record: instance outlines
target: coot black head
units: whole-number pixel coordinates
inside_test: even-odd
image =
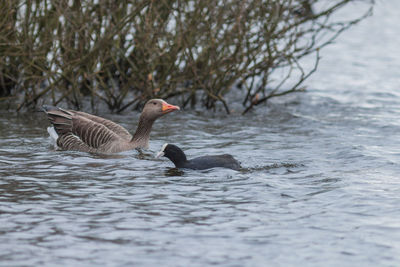
[[[178,146],[171,144],[165,143],[162,147],[160,151],[157,155],[157,158],[162,156],[166,157],[172,161],[178,169],[179,168],[184,168],[184,166],[187,161],[186,155],[185,154]]]
[[[200,170],[212,168],[217,167],[221,167],[228,168],[236,170],[240,169],[240,163],[236,160],[229,154],[217,155],[209,155],[196,158],[191,160],[187,160],[185,153],[181,149],[175,145],[171,144],[164,144],[157,156],[158,157],[164,156],[170,159],[174,163],[176,168],[184,168]]]

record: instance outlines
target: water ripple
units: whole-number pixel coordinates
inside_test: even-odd
[[[400,210],[399,205],[400,133],[400,93],[395,91],[398,75],[389,71],[386,65],[396,66],[398,53],[370,57],[369,50],[378,55],[379,46],[366,49],[353,43],[368,39],[373,43],[385,38],[387,31],[370,32],[379,19],[386,18],[382,23],[398,22],[397,9],[378,2],[375,17],[361,25],[336,45],[327,49],[326,63],[312,79],[307,93],[290,96],[244,116],[193,112],[187,111],[169,115],[156,122],[149,150],[126,152],[110,156],[52,150],[46,131],[47,123],[40,113],[26,114],[2,112],[0,126],[0,261],[7,266],[101,265],[176,266],[202,266],[213,265],[238,266],[292,266],[296,265],[317,266],[363,266],[367,265],[396,266],[400,260]],[[241,162],[243,169],[238,171],[217,168],[203,171],[177,170],[167,159],[155,159],[154,155],[166,141],[181,146],[190,157],[212,154],[231,153]],[[129,129],[135,128],[138,113],[111,116]],[[385,42],[389,51],[397,49],[396,35],[390,35],[391,42]]]

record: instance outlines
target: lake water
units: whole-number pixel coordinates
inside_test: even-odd
[[[400,2],[395,0],[377,1],[374,15],[341,36],[335,44],[323,50],[319,70],[307,83],[307,92],[275,100],[245,116],[217,113],[188,111],[172,113],[155,122],[150,149],[142,154],[127,152],[112,157],[90,155],[85,153],[53,151],[46,130],[48,123],[42,113],[18,114],[1,111],[0,123],[0,266],[7,266],[242,266],[400,266],[400,59],[399,46]],[[154,155],[165,142],[177,144],[191,157],[207,154],[231,153],[245,166],[241,172],[219,169],[203,171],[176,171],[167,159],[155,159]],[[121,115],[101,114],[131,129],[136,126],[138,114],[133,112]]]

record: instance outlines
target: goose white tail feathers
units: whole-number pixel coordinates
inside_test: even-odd
[[[47,130],[50,136],[51,144],[55,147],[53,148],[58,149],[57,143],[58,135],[55,130],[54,127],[51,126],[47,128]]]

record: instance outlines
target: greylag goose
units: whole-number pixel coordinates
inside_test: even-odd
[[[160,151],[156,157],[158,158],[162,156],[166,157],[171,160],[174,164],[176,168],[184,168],[188,169],[201,170],[219,167],[227,168],[235,170],[239,170],[241,168],[240,163],[229,154],[217,155],[208,155],[199,157],[189,160],[187,160],[185,153],[177,146],[169,143],[163,145]]]
[[[143,108],[135,134],[133,136],[123,127],[118,124],[106,119],[80,111],[68,110],[52,106],[43,106],[43,109],[52,125],[52,127],[48,127],[48,131],[55,144],[61,149],[95,153],[115,153],[130,150],[137,148],[148,148],[151,128],[155,120],[160,117],[175,110],[179,110],[179,107],[169,104],[163,100],[159,99],[152,99],[147,102]]]

